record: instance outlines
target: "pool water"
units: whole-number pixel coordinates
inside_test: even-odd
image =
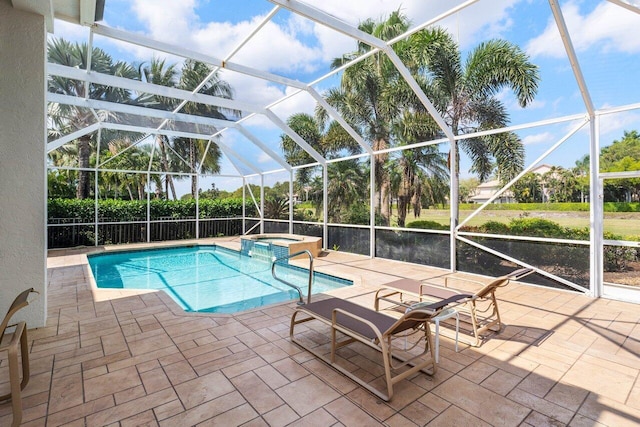
[[[299,299],[298,292],[274,279],[271,273],[271,262],[253,259],[240,253],[213,245],[196,246],[97,254],[87,256],[98,288],[142,289],[163,290],[179,304],[185,311],[204,312],[233,313],[274,303]],[[308,290],[308,270],[293,266],[278,265],[276,271],[279,277],[300,287],[306,297]],[[341,287],[351,285],[351,281],[315,272],[312,287],[312,294],[320,293]]]

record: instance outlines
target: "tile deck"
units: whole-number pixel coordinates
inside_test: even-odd
[[[393,400],[387,404],[288,340],[289,321],[296,304],[282,304],[233,315],[185,314],[162,292],[129,292],[93,288],[84,250],[52,251],[48,259],[48,318],[46,327],[29,330],[31,379],[23,394],[23,426],[186,426],[190,425],[253,426],[426,426],[640,426],[640,305],[592,298],[572,293],[518,284],[499,289],[500,309],[506,326],[500,334],[489,335],[478,349],[462,345],[456,354],[452,340],[441,336],[439,369],[433,377],[421,373],[397,384]],[[335,292],[340,296],[372,307],[374,291],[379,285],[404,277],[442,283],[447,271],[401,263],[332,252],[315,260],[316,269],[355,280],[355,285]],[[342,355],[355,369],[375,380],[379,368],[371,351],[346,348]],[[8,363],[4,354],[0,356],[0,395],[8,390]],[[12,419],[10,402],[0,403],[0,425],[10,425]],[[323,344],[327,340],[309,325],[309,336]]]

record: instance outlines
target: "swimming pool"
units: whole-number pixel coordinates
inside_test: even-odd
[[[99,288],[163,290],[186,311],[202,312],[233,313],[279,302],[298,299],[297,291],[273,279],[270,262],[253,259],[238,252],[212,245],[195,246],[95,254],[87,256],[96,284]],[[278,276],[301,287],[306,297],[308,290],[308,270],[288,265],[278,265],[277,270]],[[316,272],[312,286],[312,295],[341,287],[351,285],[352,281]]]

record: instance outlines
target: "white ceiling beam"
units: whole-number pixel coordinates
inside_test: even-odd
[[[595,109],[583,74],[567,27],[560,6],[556,0],[549,0],[549,3],[566,52],[577,83],[579,87],[585,106],[590,117],[593,117]]]
[[[72,96],[51,93],[47,93],[47,101],[57,103],[101,110],[105,110],[147,117],[151,117],[178,121],[188,123],[207,125],[215,127],[235,127],[235,122],[219,119],[191,115],[183,113],[172,113],[172,112],[137,106],[90,99],[86,99]]]
[[[241,125],[237,125],[236,129],[249,140],[255,145],[261,149],[275,161],[288,171],[291,171],[291,166],[280,156],[263,143],[254,135]]]
[[[102,122],[98,125],[102,128],[114,130],[119,130],[129,132],[151,134],[159,134],[174,137],[207,140],[211,135],[165,129],[157,130],[156,128],[132,125],[128,125],[116,123]]]
[[[354,38],[374,47],[383,48],[387,46],[385,42],[342,21],[318,9],[296,0],[268,0],[271,2],[318,23],[322,24],[352,38]]]
[[[95,123],[91,125],[64,136],[48,143],[46,147],[47,154],[59,148],[64,145],[81,137],[90,133],[97,131],[100,127],[100,123]]]
[[[302,148],[310,155],[319,163],[324,166],[326,163],[326,161],[322,155],[321,155],[294,131],[283,121],[274,113],[271,110],[267,109],[265,114],[272,122],[286,133],[290,137]]]
[[[189,58],[203,62],[218,67],[283,85],[300,88],[304,88],[307,86],[302,82],[237,64],[221,60],[215,57],[155,40],[136,34],[112,28],[97,23],[92,27],[92,31],[96,34],[155,50],[160,51],[185,58]]]
[[[64,66],[59,64],[47,63],[47,70],[48,74],[61,77],[78,80],[85,80],[91,83],[121,88],[131,90],[140,93],[146,93],[159,96],[167,97],[224,108],[259,113],[263,113],[264,109],[256,105],[230,99],[212,96],[198,93],[194,94],[192,92],[179,89],[136,80],[104,74],[93,71],[91,72],[73,67]]]

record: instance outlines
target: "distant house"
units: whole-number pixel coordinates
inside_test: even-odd
[[[475,195],[468,199],[473,203],[477,203],[481,204],[486,202],[498,192],[502,188],[502,184],[497,180],[492,180],[481,184],[477,186],[475,191]],[[512,192],[509,189],[500,195],[493,203],[511,203],[516,202]]]
[[[503,187],[499,180],[495,179],[481,184],[476,187],[474,195],[468,199],[473,203],[477,203],[481,204],[486,202],[498,192]],[[515,203],[516,201],[513,193],[508,189],[492,202],[495,203]],[[532,169],[530,172],[543,175],[551,170],[551,165],[543,164]],[[543,189],[546,195],[546,189]]]

